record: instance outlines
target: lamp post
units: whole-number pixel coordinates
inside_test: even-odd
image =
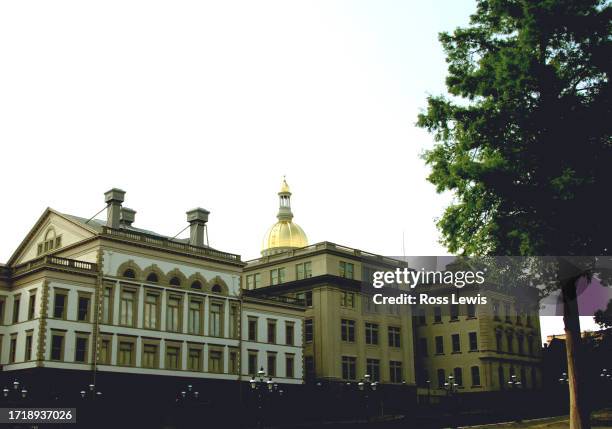
[[[266,374],[262,366],[257,373],[257,378],[254,374],[250,380],[250,386],[252,390],[257,396],[257,409],[256,416],[258,429],[264,428],[264,416],[263,414],[264,408],[265,397],[276,393],[279,397],[284,395],[284,391],[280,389],[278,384],[273,381],[270,375],[266,381]]]
[[[612,382],[612,370],[609,370],[605,368],[601,370],[600,376],[602,381],[607,381]]]
[[[513,391],[517,388],[521,387],[522,385],[521,381],[518,378],[515,374],[512,374],[508,383]]]
[[[563,372],[558,380],[561,385],[567,385],[569,380],[566,372]]]
[[[176,399],[176,403],[180,405],[197,403],[200,399],[199,391],[194,391],[191,384],[184,389],[177,393]]]
[[[80,392],[80,396],[82,400],[88,400],[92,401],[97,399],[101,399],[102,395],[102,392],[98,391],[97,392],[94,384],[89,384],[88,389],[89,390],[81,390]]]
[[[370,394],[376,391],[378,387],[378,382],[371,380],[370,374],[365,374],[363,379],[358,383],[358,388],[363,394],[365,405],[366,416],[369,421],[369,417],[370,419],[369,406]]]
[[[456,393],[457,393],[458,388],[458,384],[457,384],[453,375],[449,375],[448,377],[448,381],[444,383],[444,386],[443,386],[447,393],[447,396],[452,396]]]
[[[3,397],[5,401],[12,402],[17,402],[26,401],[28,398],[28,390],[24,387],[23,387],[19,381],[15,380],[12,384],[12,389],[5,387],[3,389]]]

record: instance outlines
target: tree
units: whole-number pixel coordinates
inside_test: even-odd
[[[600,310],[595,313],[594,318],[595,322],[599,325],[601,329],[612,328],[612,300],[610,300],[607,305],[606,310]]]
[[[423,157],[432,170],[428,180],[436,185],[438,192],[451,191],[455,198],[438,222],[444,243],[451,252],[468,255],[612,255],[612,230],[609,226],[610,210],[606,210],[612,181],[611,95],[610,74],[612,53],[611,28],[612,8],[606,0],[480,0],[468,26],[439,36],[448,62],[447,88],[450,96],[429,96],[427,110],[419,115],[417,125],[433,133],[436,143]],[[576,280],[584,276],[590,279],[594,274],[593,263],[569,264],[561,257],[556,265],[559,270],[555,287],[562,290],[565,304],[564,318],[567,338],[568,369],[570,392],[570,426],[575,429],[588,427],[588,410],[581,406],[579,377],[575,365],[579,348],[579,322],[576,303]]]

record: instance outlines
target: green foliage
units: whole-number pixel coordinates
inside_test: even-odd
[[[595,313],[594,318],[595,322],[599,325],[601,329],[612,328],[612,300],[610,300],[607,305],[606,310],[599,310]]]
[[[610,73],[612,57],[612,6],[604,0],[479,0],[469,26],[439,36],[447,57],[449,72],[446,83],[450,96],[429,96],[427,110],[418,117],[418,125],[432,132],[437,144],[423,156],[431,171],[429,178],[439,192],[451,190],[456,200],[446,210],[438,225],[442,233],[444,243],[451,252],[469,255],[604,255],[612,253],[612,229],[609,225],[612,214],[605,206],[611,206],[612,164],[612,125]]]

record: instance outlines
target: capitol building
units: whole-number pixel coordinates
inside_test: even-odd
[[[407,267],[406,262],[329,242],[310,243],[304,230],[293,219],[290,187],[284,178],[278,193],[278,218],[264,236],[260,258],[246,262],[238,255],[207,245],[208,210],[198,208],[186,211],[189,239],[171,238],[137,226],[136,211],[125,206],[125,192],[115,188],[105,193],[106,219],[87,218],[47,208],[5,264],[0,264],[0,357],[2,383],[8,385],[17,380],[41,397],[72,397],[92,383],[106,394],[128,401],[136,389],[143,398],[170,397],[189,384],[218,401],[237,402],[246,394],[250,378],[260,370],[289,391],[313,385],[344,385],[361,380],[366,374],[383,385],[400,388],[404,399],[416,404],[445,394],[444,385],[450,374],[464,393],[476,395],[506,390],[508,380],[519,377],[525,390],[541,387],[540,335],[538,314],[521,318],[521,303],[492,289],[487,305],[454,307],[375,305],[372,300],[371,280],[373,272]],[[450,288],[433,285],[429,294],[450,295]]]

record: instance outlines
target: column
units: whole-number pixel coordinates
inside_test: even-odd
[[[112,317],[113,319],[112,324],[116,326],[119,325],[120,298],[120,289],[121,289],[119,280],[117,281],[113,290],[113,312]],[[113,352],[117,349],[113,347]],[[114,361],[113,364],[117,364]]]
[[[205,295],[204,306],[204,335],[207,336],[209,335],[209,318],[208,314],[210,310],[209,305],[209,297]],[[207,360],[205,358],[205,364]]]
[[[165,332],[166,328],[166,321],[167,315],[166,317],[167,301],[167,293],[166,289],[162,289],[160,300],[160,330]]]
[[[137,293],[137,298],[138,300],[137,305],[137,309],[136,318],[137,316],[136,324],[137,328],[142,328],[143,326],[144,312],[144,299],[145,291],[143,287],[139,287]],[[138,353],[137,356],[139,356]]]
[[[187,333],[188,331],[188,321],[189,299],[189,294],[185,292],[184,298],[182,304],[182,333]]]

